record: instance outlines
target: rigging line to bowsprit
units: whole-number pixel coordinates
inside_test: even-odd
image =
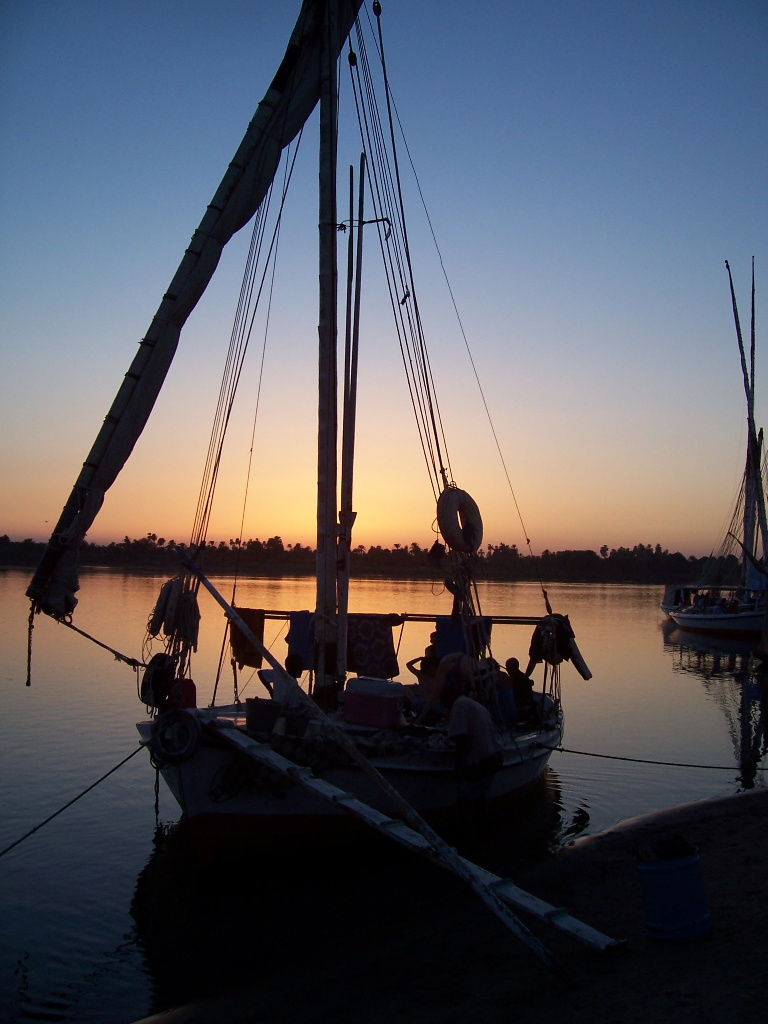
[[[101,777],[43,821],[31,829],[22,836],[0,851],[0,858],[24,841],[88,793],[111,775],[144,748],[142,743],[138,747]]]
[[[266,350],[268,338],[275,281],[280,234],[281,218],[278,218],[272,264],[272,269],[266,315],[256,397],[244,494],[239,536],[242,544],[243,531],[249,492],[256,427],[261,397]],[[288,186],[289,180],[300,144],[303,133],[302,129],[294,151],[293,161],[289,164],[286,159],[282,192],[284,201]],[[232,602],[234,605],[235,589],[238,581],[239,565],[241,549],[239,545],[236,560]]]
[[[262,292],[271,262],[275,257],[275,248],[283,212],[301,138],[300,134],[294,152],[276,220],[252,310],[246,311],[245,320],[250,317],[246,333],[240,337],[238,344],[237,361],[233,368],[227,383],[227,396],[216,445],[215,457],[209,479],[202,514],[196,514],[196,518],[198,539],[191,542],[191,546],[200,548],[207,533],[222,451],[231,413]],[[202,500],[205,481],[201,487]],[[223,380],[222,390],[226,387]]]
[[[280,220],[278,219],[271,278],[263,340],[256,398],[242,510],[236,557],[231,603],[234,607],[238,581],[243,539],[243,532],[250,484],[255,436],[262,387],[265,358],[271,312],[278,253]],[[227,639],[231,625],[227,618],[225,627],[211,702],[212,707],[215,703],[216,697],[222,671]],[[289,162],[286,159],[283,184],[283,202],[287,189],[289,177]],[[294,154],[294,162],[300,145],[303,132],[302,128]],[[292,172],[293,163],[290,166]]]
[[[66,626],[95,644],[113,654],[116,660],[126,663],[130,667],[135,669],[144,667],[144,662],[125,655],[102,642],[76,626],[72,622],[65,619],[56,619],[60,624]]]
[[[673,762],[603,754],[570,749],[562,747],[549,747],[545,744],[537,744],[537,746],[559,752],[619,761],[662,766],[716,770],[733,771],[737,769],[738,765],[722,766],[702,764]],[[746,762],[752,765],[758,764],[762,757]]]

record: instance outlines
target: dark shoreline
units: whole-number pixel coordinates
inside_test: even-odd
[[[716,561],[664,551],[660,545],[638,544],[631,548],[588,550],[543,551],[539,556],[521,554],[515,545],[499,544],[482,547],[472,558],[475,578],[483,581],[553,583],[607,583],[690,584],[699,578],[706,564],[708,574],[714,573],[723,584],[732,575],[738,580],[739,565],[735,558]],[[265,540],[234,541],[209,544],[196,560],[209,575],[239,575],[244,577],[311,576],[315,575],[315,552],[309,546],[285,544],[279,536]],[[79,552],[81,568],[107,568],[175,574],[180,564],[171,542],[152,534],[144,538],[101,545],[84,542]],[[414,542],[409,545],[358,547],[351,552],[351,575],[356,578],[418,579],[442,582],[442,577],[430,561],[428,550]],[[5,534],[0,537],[0,568],[25,567],[35,570],[46,544],[29,539],[14,542]]]
[[[625,822],[608,831],[584,839],[514,877],[518,884],[616,938],[626,938],[626,948],[608,955],[597,954],[541,924],[526,921],[567,968],[572,982],[558,982],[532,955],[511,937],[472,894],[445,876],[438,900],[431,891],[423,908],[406,906],[397,926],[384,927],[370,946],[363,943],[331,968],[312,964],[310,947],[287,951],[284,964],[254,988],[151,1016],[141,1024],[252,1024],[266,1020],[291,1024],[308,1021],[378,1024],[389,1022],[459,1024],[476,1019],[491,1024],[537,1024],[546,1019],[567,1024],[707,1024],[761,1020],[764,1014],[768,851],[768,790],[763,789],[677,807]],[[687,943],[655,943],[648,940],[635,863],[637,847],[680,833],[698,847],[713,932],[710,937]]]

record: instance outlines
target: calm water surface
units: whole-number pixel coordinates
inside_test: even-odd
[[[663,626],[657,607],[659,587],[552,585],[548,591],[555,610],[569,613],[581,650],[594,675],[585,683],[568,664],[561,673],[568,749],[638,758],[728,766],[726,771],[644,765],[559,753],[553,756],[545,784],[516,815],[514,840],[505,851],[504,827],[488,865],[513,871],[520,854],[520,831],[545,829],[530,849],[547,850],[577,833],[598,831],[628,817],[765,783],[762,768],[742,770],[739,758],[760,753],[764,696],[761,681],[747,672],[748,659],[738,644],[718,651]],[[154,774],[143,751],[85,798],[0,861],[0,1020],[129,1022],[163,1007],[168,1000],[139,939],[129,910],[139,874],[151,858],[155,831]],[[18,837],[96,779],[137,745],[135,723],[144,716],[133,672],[66,628],[38,617],[34,633],[33,686],[25,689],[27,572],[0,569],[0,678],[4,702],[0,726],[0,848]],[[162,580],[155,576],[92,571],[83,576],[77,625],[127,654],[139,657],[145,624]],[[451,600],[424,581],[354,581],[351,610],[449,613]],[[272,579],[241,582],[236,603],[256,607],[299,609],[314,605],[312,580]],[[192,666],[200,705],[209,701],[224,628],[220,611],[203,592],[200,652]],[[479,588],[485,614],[542,614],[541,594],[534,585],[489,583]],[[531,627],[496,627],[493,653],[501,661],[513,654],[525,663]],[[406,624],[400,642],[400,665],[421,653],[428,640],[429,624]],[[266,643],[284,658],[284,622],[267,623]],[[177,819],[177,806],[161,786],[160,817],[167,823]],[[231,701],[232,677],[223,675],[219,699]],[[244,695],[264,695],[257,680],[251,678]],[[229,597],[232,581],[219,580],[220,589]]]

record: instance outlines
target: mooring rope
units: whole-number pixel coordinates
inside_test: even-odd
[[[561,747],[549,747],[545,744],[536,744],[540,747],[559,752],[605,759],[644,764],[688,768],[731,771],[738,770],[739,765],[721,766],[704,764],[673,762],[629,757],[627,756],[611,755],[577,750]],[[756,765],[762,758],[748,762]]]
[[[92,790],[143,749],[143,745],[139,745],[138,747],[111,769],[87,788],[48,817],[1,851],[0,852],[0,857],[2,857],[36,832]]]
[[[27,642],[27,663],[26,686],[31,687],[32,640],[32,636],[34,628],[34,617],[36,612],[34,599],[31,603],[28,621]]]

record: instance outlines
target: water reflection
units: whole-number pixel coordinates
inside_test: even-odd
[[[761,761],[768,750],[768,738],[766,734],[766,706],[768,698],[768,671],[753,659],[754,643],[710,637],[690,633],[680,629],[672,621],[665,621],[661,627],[665,652],[671,655],[674,674],[691,674],[701,679],[708,698],[716,704],[724,716],[740,772],[738,779],[741,789],[751,789],[755,785]]]
[[[242,985],[269,984],[286,964],[286,951],[297,955],[311,943],[313,970],[330,969],[364,947],[376,964],[398,956],[403,937],[429,932],[430,913],[466,896],[463,884],[441,869],[373,833],[362,832],[340,844],[270,850],[241,834],[227,847],[220,839],[215,846],[205,843],[181,822],[175,830],[157,829],[153,853],[138,878],[131,906],[139,948],[152,983],[152,1012],[197,999],[214,997]],[[491,815],[479,835],[472,858],[501,876],[514,876],[522,867],[548,856],[589,824],[589,813],[585,804],[569,816],[564,809],[560,780],[551,768],[525,798]],[[460,844],[461,836],[448,825],[441,830],[450,844]]]

